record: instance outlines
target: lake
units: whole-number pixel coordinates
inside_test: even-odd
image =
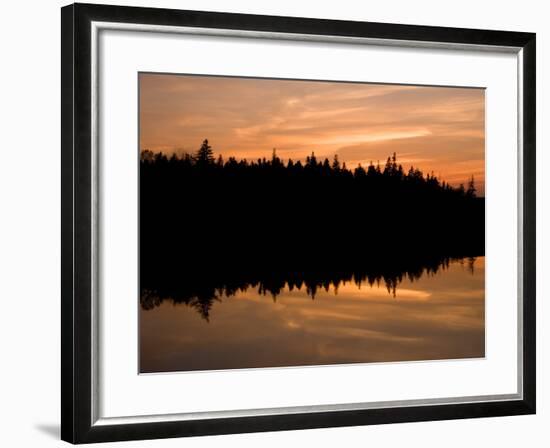
[[[193,301],[177,303],[168,297],[156,297],[154,291],[142,292],[140,311],[140,371],[144,373],[178,371],[231,369],[382,362],[477,358],[485,356],[485,257],[451,260],[436,270],[426,270],[415,276],[404,275],[397,282],[365,281],[328,282],[313,291],[305,285],[286,284],[275,294],[257,285],[248,285],[233,291],[219,291],[209,302]]]

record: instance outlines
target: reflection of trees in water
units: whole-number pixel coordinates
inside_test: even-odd
[[[174,304],[184,304],[196,310],[203,319],[209,321],[214,302],[253,290],[257,291],[258,295],[271,297],[274,301],[286,291],[304,291],[313,301],[319,291],[332,292],[336,297],[340,287],[350,283],[354,284],[359,288],[363,286],[376,287],[384,286],[390,296],[395,297],[399,284],[405,280],[412,282],[419,280],[423,276],[432,276],[449,268],[450,263],[457,261],[473,275],[474,269],[475,257],[457,258],[445,257],[424,266],[413,266],[400,272],[382,271],[365,271],[359,270],[343,272],[294,274],[290,273],[283,275],[269,275],[262,279],[250,279],[246,281],[239,282],[217,283],[212,279],[181,278],[172,285],[166,282],[161,286],[154,288],[142,288],[140,302],[143,310],[151,310],[168,300]]]
[[[210,312],[215,301],[221,301],[221,297],[224,293],[228,296],[235,294],[228,294],[223,292],[223,290],[218,290],[212,289],[210,293],[205,291],[200,295],[188,297],[161,297],[158,292],[151,290],[142,290],[140,301],[141,305],[144,310],[150,310],[162,304],[166,300],[171,300],[173,304],[184,304],[196,310],[202,318],[208,322],[210,318]]]

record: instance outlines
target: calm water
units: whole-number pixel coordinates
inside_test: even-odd
[[[333,284],[318,290],[313,299],[305,288],[289,290],[287,285],[276,298],[253,287],[230,296],[221,292],[210,308],[207,321],[193,304],[175,304],[170,300],[156,300],[156,306],[146,309],[140,306],[140,372],[180,371],[379,362],[483,357],[485,352],[484,323],[484,256],[475,259],[452,261],[448,266],[433,273],[425,273],[418,279],[403,278],[392,293],[384,283],[370,285],[348,282],[335,289]]]

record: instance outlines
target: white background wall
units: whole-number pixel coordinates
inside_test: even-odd
[[[52,447],[64,444],[59,440],[60,247],[60,7],[66,3],[57,0],[27,1],[6,2],[2,5],[0,20],[0,299],[4,304],[0,313],[0,445],[8,447]],[[534,0],[512,1],[485,1],[389,0],[382,2],[342,0],[328,2],[299,0],[256,1],[248,0],[220,0],[108,1],[104,3],[325,18],[526,31],[537,31],[538,85],[538,256],[538,415],[531,416],[284,432],[135,442],[128,442],[123,446],[180,446],[184,442],[188,447],[327,446],[396,446],[449,447],[482,446],[514,447],[519,446],[545,447],[550,445],[550,391],[544,381],[548,371],[550,333],[546,324],[549,306],[543,302],[550,292],[550,271],[544,262],[550,255],[549,243],[541,231],[550,221],[550,203],[545,199],[550,191],[550,179],[544,173],[550,169],[549,156],[542,150],[548,143],[545,113],[550,106],[550,91],[542,81],[549,78],[550,18],[547,2]]]

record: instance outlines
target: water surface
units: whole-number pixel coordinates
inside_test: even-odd
[[[248,368],[469,358],[483,357],[485,353],[484,320],[484,257],[450,261],[436,270],[426,270],[415,276],[405,274],[396,282],[377,281],[373,283],[358,281],[327,283],[313,291],[305,285],[300,287],[286,284],[274,294],[260,285],[247,285],[232,291],[218,291],[208,300],[190,300],[185,303],[178,303],[169,297],[157,297],[154,291],[142,291],[140,314],[140,372],[155,372]]]

